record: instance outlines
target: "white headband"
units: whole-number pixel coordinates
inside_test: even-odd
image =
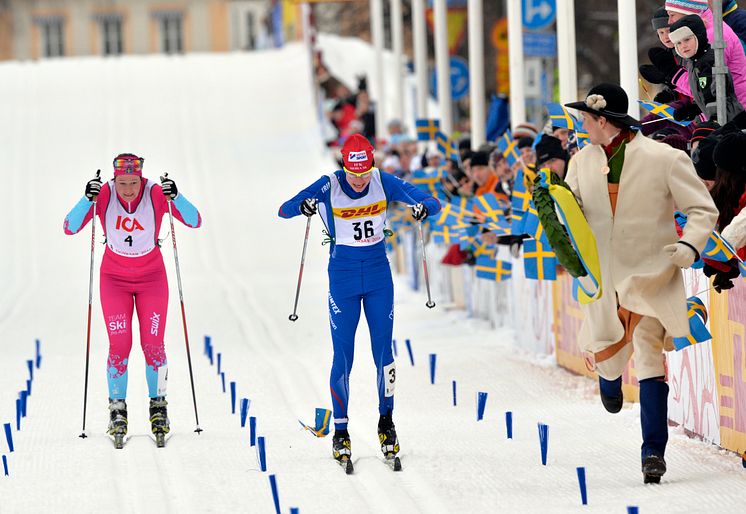
[[[674,31],[669,32],[669,38],[671,42],[675,44],[691,36],[696,37],[690,27],[686,26],[682,26]]]

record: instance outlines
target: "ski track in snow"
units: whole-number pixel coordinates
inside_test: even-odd
[[[311,437],[296,421],[313,422],[314,407],[330,407],[328,376],[331,354],[327,309],[326,247],[320,245],[321,222],[314,218],[296,323],[289,323],[306,219],[281,220],[275,216],[280,203],[333,167],[318,134],[306,52],[299,45],[282,50],[250,54],[131,57],[0,64],[0,97],[13,98],[0,129],[6,172],[6,201],[0,204],[9,243],[0,254],[0,422],[15,422],[15,399],[27,376],[25,360],[33,357],[35,337],[42,340],[42,358],[20,434],[13,431],[17,451],[9,455],[10,477],[0,477],[0,512],[274,512],[267,474],[276,473],[283,512],[296,505],[305,513],[322,512],[624,512],[627,505],[638,505],[641,512],[735,512],[742,509],[746,474],[735,456],[672,430],[663,486],[643,486],[639,466],[639,408],[629,405],[616,417],[602,410],[595,384],[520,352],[520,334],[466,318],[465,313],[424,308],[424,294],[410,291],[404,280],[396,279],[397,396],[395,413],[404,472],[394,474],[383,461],[377,439],[377,392],[366,322],[361,320],[351,381],[350,426],[355,474],[347,477],[331,457],[331,440]],[[115,450],[105,431],[108,417],[105,366],[107,345],[98,296],[98,270],[104,246],[97,244],[86,440],[80,439],[90,226],[73,238],[62,235],[61,222],[97,168],[109,179],[111,157],[125,150],[145,155],[145,176],[153,180],[166,171],[202,213],[204,226],[195,232],[175,223],[202,435],[196,435],[168,220],[164,218],[161,234],[171,290],[167,332],[171,433],[165,449],[157,449],[149,431],[143,360],[136,335],[131,356],[128,400],[131,437],[122,451]],[[202,352],[206,333],[222,356],[226,382],[237,383],[237,398],[250,397],[259,435],[266,437],[268,473],[260,472],[256,453],[222,389],[218,375]],[[537,424],[549,424],[548,466],[540,466]],[[586,466],[589,506],[581,507],[575,467]],[[484,421],[476,422],[476,391],[489,393]],[[435,385],[429,385],[428,353],[439,355]],[[514,440],[505,439],[504,412],[514,415]],[[403,339],[411,338],[416,366],[410,366]],[[451,404],[451,380],[458,381],[458,407]],[[328,38],[323,45],[345,45],[344,40]],[[356,61],[367,60],[363,44]],[[98,225],[96,243],[104,241]],[[1,433],[0,453],[7,452]]]

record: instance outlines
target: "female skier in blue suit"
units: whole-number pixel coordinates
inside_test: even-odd
[[[410,205],[414,219],[420,221],[440,211],[440,201],[392,175],[373,167],[373,148],[366,138],[356,133],[348,139],[341,150],[344,168],[322,177],[280,207],[279,217],[289,218],[302,214],[309,217],[319,212],[331,238],[329,266],[329,295],[328,302],[333,348],[333,359],[330,382],[334,419],[333,456],[351,472],[351,445],[348,430],[349,375],[352,367],[354,351],[354,339],[362,304],[369,327],[373,354],[377,370],[379,413],[378,433],[382,451],[387,459],[394,459],[400,450],[392,417],[394,402],[395,365],[392,353],[393,311],[393,282],[385,249],[384,232],[388,202],[396,201]]]

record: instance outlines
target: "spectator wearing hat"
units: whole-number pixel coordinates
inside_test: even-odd
[[[332,442],[334,458],[346,465],[351,458],[351,443],[348,430],[349,376],[353,363],[355,336],[362,307],[369,327],[371,344],[377,370],[379,424],[378,429],[381,450],[388,459],[399,452],[399,445],[393,421],[395,368],[391,344],[393,324],[393,283],[385,248],[385,228],[388,202],[399,202],[410,205],[413,218],[419,222],[439,212],[440,204],[438,200],[394,176],[374,168],[374,148],[365,137],[357,133],[348,139],[342,149],[343,168],[322,177],[281,206],[278,216],[289,219],[301,214],[310,217],[318,212],[326,228],[330,242],[328,303],[333,352],[330,382],[335,431]]]
[[[517,124],[515,128],[512,133],[512,137],[517,140],[523,137],[528,137],[532,139],[532,141],[537,137],[538,133],[538,128],[534,125],[527,122]]]
[[[570,159],[566,180],[577,199],[595,236],[601,268],[603,293],[600,299],[581,307],[585,318],[579,334],[579,343],[591,368],[598,372],[602,404],[610,413],[620,412],[623,404],[622,374],[634,348],[636,374],[639,382],[642,437],[641,456],[645,482],[659,481],[666,469],[664,457],[668,437],[666,372],[664,350],[672,350],[671,337],[689,336],[685,288],[679,268],[689,268],[699,256],[715,224],[717,211],[707,191],[695,174],[691,161],[684,153],[649,139],[635,129],[640,122],[628,115],[628,97],[620,85],[604,83],[593,87],[584,100],[565,105],[581,111],[591,142]],[[689,216],[682,237],[678,237],[671,220],[675,207]],[[617,189],[621,181],[625,188]]]
[[[495,171],[491,165],[488,152],[478,152],[473,153],[470,164],[470,171],[473,179],[477,186],[475,192],[475,196],[480,196],[491,192],[495,192],[499,183],[499,179]]]
[[[536,157],[536,169],[548,168],[562,178],[565,178],[567,162],[569,159],[569,155],[565,149],[563,149],[561,141],[555,137],[547,135],[542,135],[542,137],[535,147]]]
[[[746,55],[740,39],[727,24],[723,24],[723,39],[726,46],[724,50],[725,64],[729,68],[735,88],[737,98],[742,105],[746,105]],[[672,25],[685,16],[694,14],[699,16],[703,21],[706,29],[707,39],[711,44],[714,40],[714,33],[713,14],[709,8],[707,0],[666,0],[665,7],[669,15],[669,24]],[[660,51],[654,54],[649,54],[652,62],[675,87],[679,91],[691,97],[692,93],[686,73],[669,52]]]
[[[713,76],[714,58],[714,53],[707,39],[704,23],[698,15],[689,15],[681,18],[672,25],[669,36],[674,44],[677,54],[683,58],[683,63],[688,75],[689,86],[694,102],[681,106],[674,111],[674,119],[679,120],[692,120],[701,113],[708,119],[715,118],[717,113],[714,74]],[[726,120],[719,120],[721,125],[734,118],[744,111],[736,96],[733,82],[729,74],[726,78]],[[742,96],[746,97],[746,83],[743,83],[744,90]]]
[[[719,211],[718,226],[724,238],[737,250],[738,256],[742,259],[746,258],[746,237],[743,219],[746,215],[746,157],[742,151],[746,146],[746,134],[739,131],[725,134],[714,148],[713,159],[716,169],[714,182],[710,191],[713,200]],[[725,289],[733,288],[732,280],[740,276],[738,261],[734,259],[727,263],[705,259],[705,266],[704,271],[707,276],[714,276],[713,287],[718,293]],[[734,219],[744,212],[741,220],[736,223]]]
[[[738,7],[737,0],[722,0],[722,7],[723,19],[728,26],[734,31],[744,45],[746,51],[746,24],[746,10]]]

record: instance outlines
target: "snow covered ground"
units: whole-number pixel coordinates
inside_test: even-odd
[[[8,457],[10,476],[0,476],[0,512],[274,512],[267,475],[276,474],[283,512],[294,506],[302,512],[625,512],[627,505],[638,505],[641,512],[737,512],[743,509],[746,472],[734,456],[673,432],[667,456],[669,471],[661,486],[643,486],[639,469],[639,412],[634,406],[613,417],[602,409],[593,383],[513,350],[512,340],[522,335],[492,330],[458,312],[425,309],[423,296],[398,283],[395,334],[399,351],[396,419],[405,471],[395,475],[380,461],[376,433],[377,418],[375,376],[364,323],[359,331],[357,359],[351,382],[350,428],[357,473],[346,477],[330,457],[330,438],[317,440],[299,427],[297,419],[312,423],[315,407],[330,407],[327,372],[332,358],[326,311],[326,247],[321,247],[320,223],[314,219],[297,323],[289,323],[305,219],[279,220],[275,212],[282,201],[331,168],[323,151],[311,94],[307,52],[295,44],[284,50],[251,54],[68,60],[0,65],[0,142],[4,196],[0,209],[5,230],[0,258],[0,423],[15,423],[15,400],[27,377],[26,360],[34,356],[34,338],[42,340],[42,358],[20,434],[13,431],[16,450],[9,454],[0,430],[0,452]],[[141,352],[134,343],[128,397],[131,439],[123,451],[114,450],[104,431],[107,423],[105,367],[107,344],[95,288],[87,439],[80,440],[90,228],[71,238],[62,233],[62,220],[98,167],[109,178],[111,157],[123,150],[145,155],[145,176],[155,178],[166,170],[203,214],[204,226],[195,231],[176,225],[202,434],[196,434],[171,248],[167,238],[163,251],[172,287],[167,335],[171,437],[166,449],[158,450],[148,437],[146,386]],[[237,382],[238,398],[247,397],[267,445],[268,473],[260,472],[254,452],[215,370],[202,353],[204,335],[210,335],[228,380]],[[540,465],[538,421],[549,424],[549,465]],[[575,467],[587,468],[589,506],[581,506]],[[476,422],[475,397],[478,390],[489,393],[484,421]],[[438,355],[436,384],[430,385],[427,361],[430,352]],[[504,412],[514,412],[514,440],[505,439]],[[402,339],[411,338],[416,365],[410,365]],[[451,379],[458,382],[458,407],[451,404]],[[104,246],[96,244],[98,265]]]

